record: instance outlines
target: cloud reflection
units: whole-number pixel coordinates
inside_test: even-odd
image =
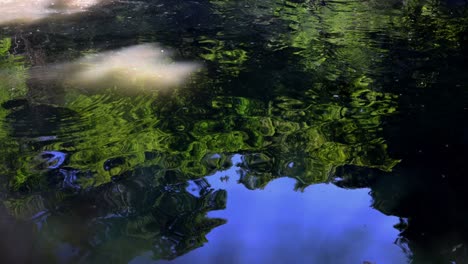
[[[388,216],[370,207],[372,198],[369,194],[369,189],[346,190],[331,184],[317,184],[309,186],[302,192],[291,192],[295,184],[294,179],[284,177],[270,182],[263,191],[249,190],[235,180],[241,177],[241,167],[242,156],[236,154],[232,160],[233,166],[226,170],[218,172],[206,178],[212,188],[226,190],[229,198],[225,210],[210,211],[208,217],[227,219],[227,224],[213,230],[206,236],[209,242],[200,248],[169,262],[164,260],[154,263],[161,264],[208,263],[266,263],[270,264],[299,263],[407,263],[407,255],[394,243],[400,232],[393,226],[400,221],[396,216]],[[146,253],[128,262],[134,264],[151,263],[151,254]],[[233,180],[226,182],[219,178],[229,175]]]
[[[171,53],[153,44],[142,44],[121,49],[114,51],[109,51],[87,56],[70,63],[56,65],[39,68],[33,70],[31,75],[35,80],[40,80],[64,82],[67,87],[74,87],[87,90],[105,88],[113,88],[129,90],[141,89],[158,90],[169,88],[181,85],[196,71],[200,68],[199,64],[192,62],[179,62],[173,61],[170,57]]]
[[[108,0],[0,0],[0,25],[12,23],[30,23],[51,16],[63,14],[71,14],[85,11],[89,8]]]

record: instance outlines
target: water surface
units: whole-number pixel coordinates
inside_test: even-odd
[[[466,126],[468,31],[466,2],[457,0],[363,1],[212,1],[61,1],[59,6],[47,1],[0,1],[0,10],[9,13],[0,20],[0,231],[0,254],[2,262],[85,263],[294,263],[466,263],[468,235],[466,201]],[[27,12],[18,12],[21,5],[28,5]]]

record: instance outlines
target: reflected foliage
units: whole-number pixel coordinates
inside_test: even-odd
[[[65,242],[69,248],[61,250],[74,252],[67,261],[78,261],[95,262],[108,261],[122,263],[126,263],[136,256],[151,251],[153,259],[172,259],[187,252],[203,245],[206,241],[205,235],[213,228],[223,224],[225,220],[205,217],[207,211],[225,209],[226,199],[226,192],[222,190],[216,190],[210,189],[206,181],[201,179],[192,182],[191,193],[186,192],[187,184],[169,184],[162,178],[156,181],[149,180],[143,173],[128,179],[115,182],[84,194],[75,196],[67,201],[66,205],[51,215],[40,218],[36,218],[35,222],[48,221],[41,231],[41,235],[45,241],[42,250],[49,248],[53,250],[61,247]],[[119,253],[114,252],[116,248],[120,248]],[[75,232],[82,234],[76,238]],[[74,236],[74,240],[69,239]]]
[[[0,43],[0,103],[3,107],[0,108],[0,116],[2,123],[0,126],[0,161],[2,165],[0,167],[0,174],[5,175],[11,172],[18,184],[23,183],[26,177],[22,172],[27,168],[26,161],[22,160],[21,155],[21,147],[20,142],[12,141],[10,135],[11,127],[5,121],[10,111],[6,109],[15,105],[15,101],[11,101],[17,98],[21,98],[26,95],[27,89],[26,81],[27,75],[27,70],[22,56],[11,55],[10,51],[12,48],[12,38],[1,38]],[[0,181],[2,184],[2,188],[6,188],[4,176]]]
[[[466,37],[468,32],[467,7],[463,1],[407,1],[403,9],[405,15],[397,27],[399,35],[390,41],[392,49],[388,52],[386,76],[378,80],[399,95],[399,111],[389,119],[384,131],[388,142],[390,155],[403,160],[390,174],[349,167],[341,168],[335,183],[345,188],[371,187],[374,207],[387,214],[402,217],[400,224],[395,227],[402,231],[401,236],[396,242],[411,257],[412,263],[445,263],[450,262],[463,263],[468,258],[466,248],[468,239],[466,222],[467,216],[464,207],[467,171],[463,161],[466,157],[465,150],[467,145],[466,136],[467,127],[465,122],[467,77],[465,73],[468,69],[466,63],[468,43]]]

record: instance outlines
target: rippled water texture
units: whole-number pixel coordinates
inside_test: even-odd
[[[352,1],[278,0],[204,1],[159,0],[123,1],[101,0],[0,0],[0,263],[256,263],[468,263],[468,224],[466,166],[467,126],[466,117],[468,57],[468,5],[465,0]]]

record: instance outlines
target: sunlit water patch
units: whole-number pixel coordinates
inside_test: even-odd
[[[111,51],[104,52],[88,55],[73,62],[50,65],[31,69],[31,79],[36,82],[51,83],[58,83],[79,90],[95,90],[113,88],[122,91],[133,93],[143,90],[163,90],[177,87],[185,83],[190,76],[199,69],[201,65],[194,62],[184,62],[174,61],[170,56],[171,50],[160,47],[154,44],[142,44]]]
[[[60,15],[64,15],[82,12],[86,11],[89,8],[107,0],[0,0],[0,14],[3,14],[0,18],[0,25],[4,24],[21,23],[31,23],[35,21],[49,17]]]

